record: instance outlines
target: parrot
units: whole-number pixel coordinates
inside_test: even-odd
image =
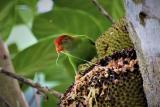
[[[59,36],[54,40],[54,42],[55,48],[58,55],[61,53],[62,53],[67,56],[68,59],[76,74],[77,74],[78,67],[79,65],[87,62],[88,63],[93,57],[97,55],[96,51],[95,44],[90,38],[84,35],[71,36],[71,35],[64,34]]]

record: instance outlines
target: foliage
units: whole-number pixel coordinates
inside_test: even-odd
[[[11,29],[15,22],[15,14],[14,7],[15,9],[14,5],[15,7],[15,1],[13,0],[6,0],[5,2],[1,0],[0,3],[0,17],[1,15],[0,20],[0,34],[4,40],[5,39],[7,38],[9,34]]]
[[[62,55],[57,66],[56,62],[57,54],[55,51],[55,48],[53,44],[53,39],[60,34],[65,33],[77,35],[85,35],[89,37],[95,41],[98,36],[108,28],[112,23],[100,14],[100,13],[90,0],[55,0],[53,8],[51,11],[43,13],[37,13],[37,4],[38,0],[6,0],[4,1],[0,0],[0,35],[6,42],[10,35],[13,27],[19,25],[23,25],[27,26],[29,30],[33,33],[37,40],[35,44],[27,47],[27,48],[22,50],[18,50],[15,44],[9,45],[11,52],[13,62],[16,72],[27,77],[33,78],[36,72],[42,72],[45,76],[47,81],[58,81],[58,86],[54,87],[57,90],[63,92],[71,83],[74,79],[74,72],[72,67],[67,59]],[[123,16],[124,12],[123,9],[122,0],[98,0],[103,6],[115,20]],[[42,102],[45,107],[49,107],[56,104],[55,98],[52,98],[45,102]]]

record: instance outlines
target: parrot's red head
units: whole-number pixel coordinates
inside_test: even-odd
[[[62,36],[58,36],[54,41],[54,44],[56,48],[56,52],[59,53],[64,50],[64,47],[65,43],[66,43],[73,38],[69,37],[71,36],[65,35],[60,35]]]

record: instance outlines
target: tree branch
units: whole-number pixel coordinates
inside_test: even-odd
[[[160,6],[160,1],[158,0],[125,0],[125,4],[126,16],[128,24],[128,29],[132,40],[136,49],[137,54],[140,66],[140,70],[143,78],[143,85],[147,100],[148,107],[160,107],[160,44],[159,46],[160,38],[160,34],[159,36],[160,30],[160,25],[159,20],[160,16],[159,13],[160,9],[159,4]]]
[[[32,80],[28,79],[25,78],[21,76],[11,72],[5,70],[1,68],[0,69],[0,73],[4,74],[5,75],[15,79],[25,84],[37,89],[38,91],[39,92],[45,94],[45,95],[50,94],[58,98],[59,98],[63,95],[62,94],[54,90],[51,90],[46,87],[42,87],[39,83],[34,83]]]
[[[103,16],[104,16],[113,23],[115,21],[113,19],[109,14],[100,4],[97,0],[92,0],[93,3],[97,8]]]
[[[5,105],[5,104],[9,105],[7,107],[19,107],[17,106],[24,107],[28,107],[28,105],[21,92],[19,85],[17,81],[12,79],[8,77],[3,75],[4,74],[0,74],[0,100],[2,99],[4,101],[0,101],[0,106],[1,107],[6,107]],[[7,47],[1,38],[1,34],[0,36],[0,67],[10,72],[14,72],[14,68],[12,64],[12,61],[11,61],[9,52]]]

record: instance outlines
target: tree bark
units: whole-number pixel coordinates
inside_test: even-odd
[[[143,82],[144,90],[146,95],[148,106],[149,107],[160,107],[160,44],[159,46],[160,40],[160,0],[125,0],[125,4],[126,14],[127,20],[129,24],[129,27],[128,27],[131,38],[135,46],[139,61],[140,62],[141,72],[143,78]]]
[[[0,74],[0,107],[28,107],[27,103],[26,103],[25,99],[24,99],[19,86],[17,81],[13,79],[2,74]],[[0,67],[1,67],[6,70],[9,71],[14,72],[14,71],[9,55],[8,51],[0,37]]]

